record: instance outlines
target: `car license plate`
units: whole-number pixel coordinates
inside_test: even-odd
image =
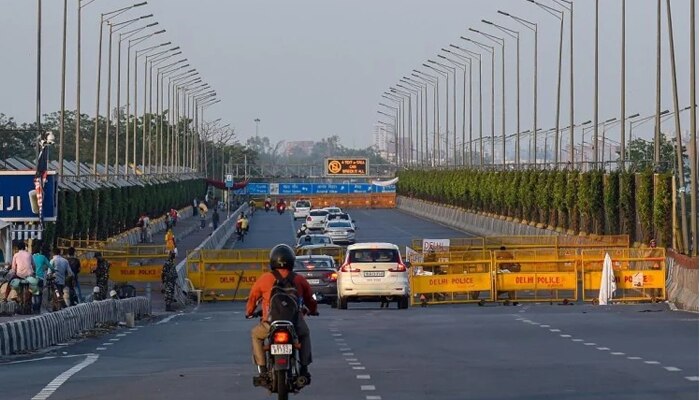
[[[291,355],[292,353],[292,345],[290,344],[271,344],[271,354],[274,355]]]
[[[320,284],[320,280],[318,279],[309,279],[307,280],[310,285],[316,285]]]
[[[364,271],[363,274],[364,277],[384,277],[384,271]]]

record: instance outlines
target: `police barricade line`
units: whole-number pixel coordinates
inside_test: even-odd
[[[203,264],[204,268],[201,271],[200,287],[196,287],[202,290],[202,299],[206,301],[225,300],[246,300],[255,281],[267,270],[261,266],[255,267],[249,263],[243,263],[241,264]]]
[[[463,261],[448,261],[426,262],[412,264],[412,272],[410,277],[411,297],[411,305],[424,304],[438,304],[494,301],[491,259]]]
[[[505,246],[506,250],[551,248],[558,249],[569,248],[573,249],[600,248],[627,248],[629,244],[629,235],[607,235],[584,237],[575,237],[559,235],[515,235],[511,236],[498,236],[470,237],[439,239],[412,239],[411,248],[417,251],[430,251],[428,247],[433,241],[437,243],[442,242],[449,243],[448,251],[464,251],[477,249],[492,250],[497,250]]]
[[[616,284],[616,290],[611,301],[617,302],[658,301],[666,299],[666,253],[664,248],[647,248],[645,249],[617,249],[583,250],[581,256],[582,267],[583,295],[583,301],[597,301],[600,288],[604,261],[606,253],[610,255]]]
[[[137,282],[161,282],[161,276],[163,268],[163,264],[155,264],[151,265],[132,266],[118,265],[111,265],[109,271],[109,279],[114,282],[126,282],[130,283]]]

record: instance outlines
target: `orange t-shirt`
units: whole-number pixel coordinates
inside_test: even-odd
[[[263,320],[267,320],[268,314],[271,291],[276,279],[273,273],[269,272],[262,275],[258,278],[250,292],[246,308],[246,315],[250,315],[254,312],[258,300],[262,298]],[[293,282],[297,290],[298,296],[303,299],[305,305],[311,313],[317,312],[317,303],[313,298],[311,288],[308,282],[303,276],[296,274]],[[284,279],[289,275],[290,271],[285,269],[278,269],[280,274]]]

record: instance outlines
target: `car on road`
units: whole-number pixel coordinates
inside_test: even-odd
[[[332,239],[333,243],[346,243],[351,244],[355,242],[355,228],[351,221],[337,220],[331,220],[326,223],[324,230],[324,234],[328,235]]]
[[[311,288],[315,299],[320,303],[330,304],[333,308],[337,307],[337,270],[335,261],[331,256],[323,255],[308,255],[306,256],[297,256],[294,267],[294,272],[306,278]]]
[[[343,212],[341,208],[336,206],[331,206],[323,208],[323,209],[327,211],[328,211],[329,214],[339,214]]]
[[[346,252],[343,263],[338,272],[338,308],[347,310],[349,302],[379,302],[396,301],[398,308],[403,309],[408,308],[410,293],[408,271],[401,258],[398,246],[391,243],[358,243],[348,246]]]
[[[311,202],[308,200],[298,200],[292,204],[293,212],[293,216],[294,220],[299,219],[303,219],[307,217],[311,208]]]
[[[299,248],[307,246],[318,245],[333,244],[333,240],[329,235],[323,234],[306,234],[299,237],[297,242],[296,247]]]
[[[310,245],[296,248],[295,252],[297,256],[310,255],[327,255],[332,257],[335,261],[337,266],[341,264],[345,257],[345,247],[340,245],[332,244],[319,244],[317,245]]]
[[[327,210],[321,209],[311,209],[306,218],[306,222],[307,229],[312,230],[322,230],[325,226],[328,214],[329,214]]]

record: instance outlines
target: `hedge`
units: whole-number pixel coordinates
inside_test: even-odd
[[[192,180],[151,184],[147,183],[123,187],[103,187],[96,189],[82,189],[78,191],[63,189],[58,192],[58,216],[56,224],[47,224],[44,240],[52,244],[57,237],[80,239],[93,239],[102,240],[136,226],[141,213],[146,212],[153,217],[161,216],[171,208],[181,208],[190,204],[193,198],[202,196],[205,190],[205,183],[201,178]]]
[[[650,170],[639,173],[592,171],[588,172],[535,170],[509,171],[489,171],[466,169],[452,170],[405,170],[398,173],[399,181],[397,185],[398,194],[429,201],[457,206],[472,212],[495,214],[574,233],[607,234],[615,235],[626,234],[633,240],[647,242],[653,237],[662,245],[671,245],[671,175],[654,175]]]

